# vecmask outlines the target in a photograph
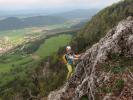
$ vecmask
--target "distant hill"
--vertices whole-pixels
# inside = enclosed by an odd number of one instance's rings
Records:
[[[82,22],[80,23],[84,23],[85,20],[87,19],[87,20],[91,18],[92,16],[98,12],[98,10],[97,9],[93,9],[91,10],[75,10],[67,12],[55,14],[42,16],[38,16],[37,14],[37,16],[22,18],[24,17],[20,18],[22,17],[10,17],[3,19],[0,20],[0,30],[7,30],[18,29],[30,27],[34,27],[48,25],[62,24],[63,23],[66,21],[76,19],[78,19]],[[79,25],[78,26],[78,27],[82,25],[81,24]]]
[[[0,8],[0,18],[14,17],[23,17],[27,18],[25,17],[38,16],[44,16],[49,15],[54,13],[54,10],[53,12],[48,10],[40,9],[36,9],[32,10],[34,9],[19,10],[9,10],[11,11],[5,10],[1,10]]]
[[[67,12],[56,14],[53,15],[56,16],[62,17],[68,19],[82,18],[85,18],[89,19],[99,11],[99,9],[79,9],[75,10]]]
[[[94,10],[75,10],[67,12],[55,14],[44,16],[36,16],[24,18],[22,17],[23,18],[19,17],[21,18],[17,17],[10,17],[3,19],[0,20],[0,31],[3,30],[22,29],[20,28],[32,27],[41,26],[48,25],[61,24],[68,20],[76,19],[77,18],[82,21],[84,22],[87,18],[87,20],[91,18],[94,14],[98,12],[98,10],[96,9],[92,9]],[[82,24],[78,25],[81,26],[81,25]]]
[[[0,21],[0,30],[8,30],[17,29],[29,27],[39,26],[46,25],[51,25],[64,23],[66,20],[66,19],[61,17],[47,16],[37,16],[33,17],[23,18],[11,17],[1,20]]]

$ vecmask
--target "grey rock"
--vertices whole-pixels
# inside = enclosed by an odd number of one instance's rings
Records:
[[[48,97],[48,100],[80,100],[80,99],[83,95],[87,95],[89,98],[89,100],[95,100],[96,84],[100,82],[100,80],[104,78],[105,81],[109,79],[110,73],[107,74],[107,75],[104,73],[102,73],[98,76],[96,73],[96,66],[98,66],[100,64],[105,63],[108,58],[109,55],[117,53],[118,54],[122,54],[126,57],[133,57],[133,20],[129,19],[121,21],[118,25],[108,32],[105,37],[101,39],[98,43],[94,44],[92,47],[85,52],[82,58],[82,62],[81,60],[76,67],[76,70],[74,74],[68,83],[67,83],[62,87],[58,90],[51,92]],[[111,94],[109,94],[103,99],[109,98]],[[109,100],[111,99],[106,99]]]

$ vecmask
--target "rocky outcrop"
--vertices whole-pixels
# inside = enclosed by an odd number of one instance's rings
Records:
[[[51,92],[48,97],[48,100],[80,100],[82,96],[86,95],[87,96],[89,100],[133,100],[133,83],[129,85],[128,85],[130,88],[124,90],[125,86],[117,96],[113,96],[113,94],[111,93],[106,93],[102,98],[96,99],[97,87],[109,81],[111,76],[112,75],[110,71],[107,73],[102,71],[98,71],[98,69],[102,64],[106,63],[109,59],[110,55],[116,54],[121,55],[125,56],[123,57],[133,58],[133,22],[132,18],[129,18],[126,20],[121,21],[118,25],[109,31],[104,38],[101,39],[98,43],[94,44],[91,48],[86,51],[82,57],[82,59],[78,64],[76,67],[75,73],[74,74],[70,80],[62,87],[59,90]],[[123,94],[124,96],[124,91],[128,91],[128,98],[126,97],[124,97],[128,99],[120,99]],[[128,75],[130,76],[130,80],[133,82],[133,75],[131,71],[129,71]],[[128,79],[123,80],[127,83]]]

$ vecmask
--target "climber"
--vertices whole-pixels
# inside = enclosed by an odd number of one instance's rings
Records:
[[[66,53],[63,57],[63,58],[68,70],[67,79],[67,80],[70,79],[70,78],[72,75],[73,74],[75,61],[79,59],[80,55],[78,55],[74,54],[74,53],[71,48],[71,46],[67,46],[66,49]]]

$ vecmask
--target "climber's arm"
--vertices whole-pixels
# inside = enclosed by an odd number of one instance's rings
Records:
[[[76,58],[78,58],[82,55],[78,54],[75,54],[74,57]]]
[[[70,58],[68,59],[77,60],[80,59],[74,55],[75,56],[67,56]]]
[[[74,56],[74,60],[79,60],[81,56],[80,54],[75,54]]]

